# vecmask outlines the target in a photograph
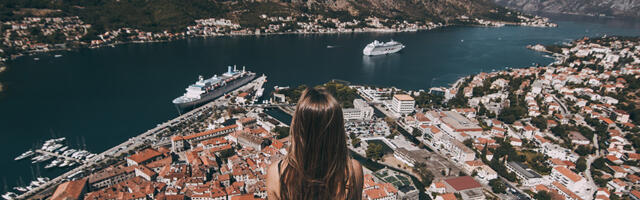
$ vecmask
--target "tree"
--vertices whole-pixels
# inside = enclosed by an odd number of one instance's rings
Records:
[[[545,130],[547,127],[547,121],[544,117],[540,116],[539,116],[532,118],[531,121],[532,124],[541,130]]]
[[[421,179],[423,184],[425,185],[429,185],[432,183],[434,176],[432,172],[428,169],[425,163],[420,163],[422,162],[416,164],[414,168],[414,169]]]
[[[586,156],[592,153],[593,153],[593,148],[588,147],[584,145],[580,145],[576,148],[575,152],[579,155],[582,156]]]
[[[551,196],[548,192],[544,191],[541,191],[537,193],[533,196],[534,199],[539,200],[551,200]]]
[[[352,141],[352,145],[355,149],[356,148],[360,147],[361,141],[361,139],[357,137],[355,138],[353,138]]]
[[[379,160],[382,158],[383,154],[383,146],[380,144],[370,143],[367,148],[366,153],[367,158],[369,158],[373,160]]]
[[[272,132],[277,133],[277,134],[276,138],[279,139],[285,138],[285,137],[289,136],[289,127],[279,126],[275,126],[277,127],[273,128]]]
[[[586,159],[583,157],[581,157],[577,160],[576,165],[576,170],[580,172],[584,172],[585,171],[587,166],[586,165]]]
[[[603,158],[599,157],[601,158],[598,158],[592,162],[592,168],[604,170],[603,169],[607,168],[606,167],[606,162]]]
[[[414,128],[412,132],[412,136],[417,137],[418,137],[422,136],[422,132],[416,128]]]
[[[473,148],[473,139],[470,138],[463,141],[463,143],[464,145],[468,147]]]
[[[502,180],[498,179],[493,179],[489,181],[489,185],[490,185],[493,192],[496,193],[506,193],[506,186]]]

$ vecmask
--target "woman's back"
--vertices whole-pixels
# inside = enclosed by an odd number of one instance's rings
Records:
[[[351,159],[347,145],[347,141],[342,110],[340,104],[328,93],[322,89],[311,88],[306,90],[301,96],[291,123],[290,130],[288,153],[281,162],[273,163],[268,172],[267,181],[268,192],[270,199],[362,199],[362,168],[358,162]]]

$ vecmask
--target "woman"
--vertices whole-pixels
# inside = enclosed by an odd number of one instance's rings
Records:
[[[267,187],[268,199],[275,200],[340,199],[358,200],[362,199],[363,178],[361,165],[351,158],[347,146],[347,140],[343,121],[343,115],[340,104],[336,101],[334,97],[321,88],[312,88],[304,91],[299,100],[290,128],[290,143],[288,154],[281,161],[273,163],[268,169],[267,180]]]

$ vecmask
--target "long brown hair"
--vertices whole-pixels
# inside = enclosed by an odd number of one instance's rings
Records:
[[[313,199],[360,199],[355,195],[361,195],[353,186],[354,177],[350,165],[350,159],[344,125],[343,113],[340,105],[332,95],[322,88],[307,88],[299,99],[290,129],[290,142],[289,153],[285,158],[286,164],[280,179],[280,199],[286,200]]]

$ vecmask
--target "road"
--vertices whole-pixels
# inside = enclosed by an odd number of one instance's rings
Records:
[[[592,189],[589,191],[593,192],[596,191],[598,187],[597,186],[594,181],[590,171],[591,164],[598,158],[600,157],[600,151],[598,148],[598,139],[596,134],[594,134],[593,140],[594,146],[596,150],[596,155],[589,155],[589,156],[586,161],[586,163],[587,167],[585,171],[585,176],[587,177],[590,189]]]
[[[556,102],[560,105],[563,116],[564,115],[568,113],[568,110],[564,103],[564,102],[559,99],[558,99],[556,95],[551,95]]]

